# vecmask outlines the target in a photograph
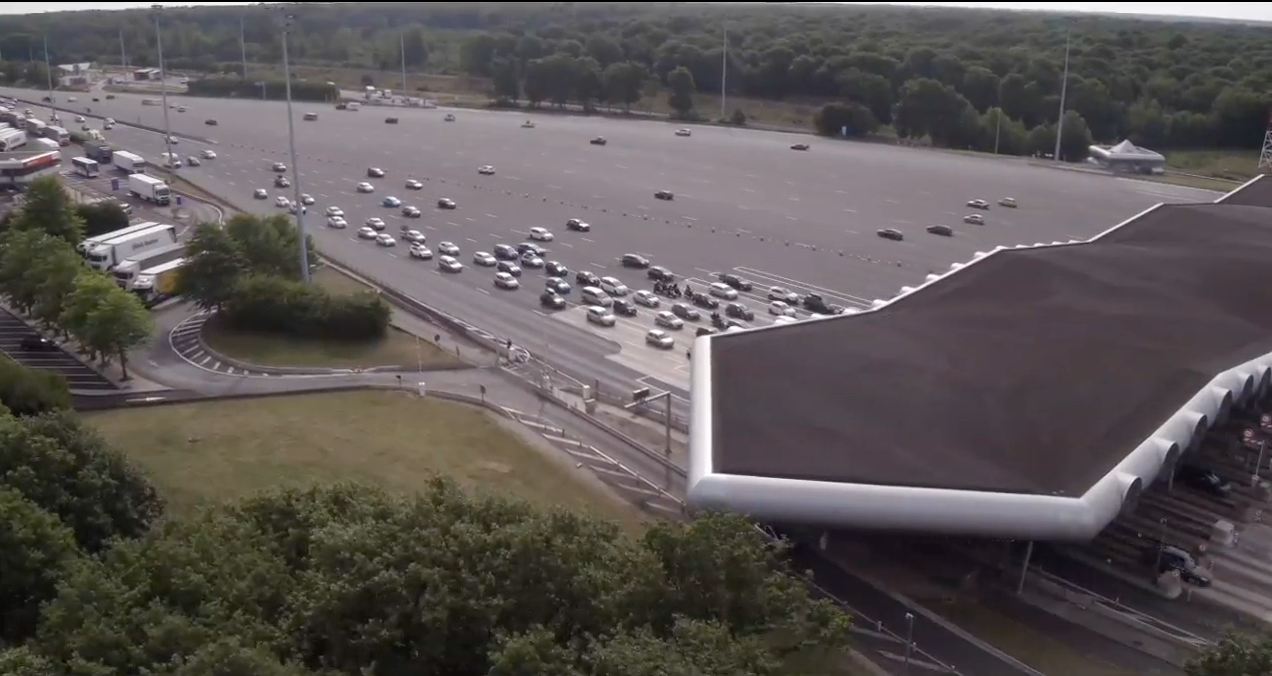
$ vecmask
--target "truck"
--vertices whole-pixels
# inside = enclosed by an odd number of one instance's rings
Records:
[[[83,147],[85,156],[102,164],[110,164],[112,161],[113,152],[111,147],[104,141],[99,141],[91,140],[83,143]]]
[[[17,129],[5,132],[0,132],[0,152],[10,152],[18,148],[23,146],[27,143],[28,137],[25,131]]]
[[[175,225],[157,224],[152,227],[98,243],[87,251],[87,259],[90,266],[101,271],[111,270],[120,263],[131,258],[141,257],[148,253],[169,247],[178,241]]]
[[[42,131],[43,137],[56,141],[60,147],[64,147],[70,145],[70,132],[65,128],[58,126],[47,126]]]
[[[113,270],[114,279],[120,286],[126,289],[131,289],[138,276],[141,272],[172,261],[182,257],[185,252],[185,244],[175,243],[121,261]]]
[[[83,256],[87,257],[89,252],[98,245],[111,240],[145,230],[149,230],[161,224],[157,222],[149,221],[130,225],[124,228],[106,233],[89,237],[79,243],[76,247],[77,251]]]
[[[121,150],[113,153],[114,164],[122,172],[130,174],[145,173],[147,166],[146,160],[140,156],[125,150]]]
[[[39,137],[44,136],[44,129],[48,126],[42,121],[35,118],[29,118],[25,120],[25,127],[28,134],[35,137]]]
[[[32,145],[34,150],[60,150],[61,146],[57,141],[49,138],[36,138],[28,140],[31,146]]]
[[[178,258],[154,267],[141,271],[133,283],[131,290],[140,296],[145,304],[149,307],[175,295],[176,285],[179,272],[186,262],[186,258]]]
[[[135,197],[152,202],[157,205],[164,206],[169,205],[171,198],[171,192],[168,186],[163,180],[141,173],[134,173],[129,175],[128,184],[129,193]]]

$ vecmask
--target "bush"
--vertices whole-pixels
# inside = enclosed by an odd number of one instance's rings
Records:
[[[91,237],[129,227],[130,219],[128,215],[118,203],[112,200],[91,204],[77,205],[76,210],[84,222],[84,231],[85,237]]]
[[[879,127],[879,122],[867,107],[855,102],[828,103],[814,114],[814,125],[818,133],[827,136],[840,136],[846,128],[848,137],[861,137],[874,132]]]
[[[286,85],[283,81],[246,79],[235,77],[209,77],[190,81],[188,85],[188,94],[192,96],[227,98],[261,98],[263,92],[256,82],[263,82],[265,98],[280,100],[286,99]],[[294,101],[333,101],[339,98],[338,89],[325,83],[292,81],[291,86],[291,94]]]
[[[335,295],[322,288],[269,275],[251,275],[239,281],[221,309],[220,316],[232,329],[286,334],[298,337],[358,341],[382,339],[387,333],[391,310],[377,294],[369,291],[348,295]]]
[[[747,116],[741,108],[736,108],[730,119],[730,123],[736,126],[745,126],[747,123]]]
[[[9,359],[0,357],[0,403],[15,415],[22,416],[38,415],[46,412],[71,409],[71,395],[66,381],[60,374],[27,368]]]

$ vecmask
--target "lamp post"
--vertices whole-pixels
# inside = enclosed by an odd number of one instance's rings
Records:
[[[909,675],[910,667],[914,645],[913,639],[914,619],[913,613],[907,612],[904,616],[907,626],[907,630],[905,651],[903,667],[903,674]]]
[[[1161,574],[1161,566],[1168,533],[1168,520],[1165,516],[1159,519],[1160,531],[1156,555],[1156,561],[1154,573],[1154,580]]]
[[[626,411],[635,408],[643,408],[662,400],[664,404],[664,452],[666,463],[666,490],[671,491],[673,478],[672,447],[673,401],[671,392],[667,391],[657,394],[652,394],[651,388],[645,387],[631,392],[633,401],[623,407]]]
[[[164,163],[174,169],[175,162],[171,161],[170,157],[172,142],[167,95],[166,70],[162,50],[162,38],[160,21],[163,5],[152,5],[157,44],[157,54],[160,72],[161,103],[163,107],[164,133]]]
[[[1057,162],[1061,162],[1061,147],[1063,132],[1063,123],[1066,106],[1067,83],[1069,72],[1070,44],[1070,34],[1066,30],[1066,38],[1062,85],[1059,102],[1059,109],[1056,130],[1056,140],[1053,159]]]
[[[291,87],[291,80],[288,47],[288,37],[295,18],[293,14],[286,14],[284,20],[282,39],[282,52],[285,82],[289,148],[293,177],[294,197],[296,208],[296,217],[299,245],[299,260],[302,279],[305,283],[309,283],[311,278],[308,259],[307,236],[304,224],[305,206],[302,201],[301,178],[298,166],[298,158],[296,149]]]

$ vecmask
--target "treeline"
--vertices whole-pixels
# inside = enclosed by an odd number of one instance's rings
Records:
[[[193,79],[188,83],[188,94],[192,96],[213,97],[263,98],[277,100],[286,99],[286,83],[280,80],[245,79],[235,76],[216,76]],[[293,80],[291,84],[291,95],[294,100],[301,101],[324,102],[339,100],[339,89],[325,83]]]

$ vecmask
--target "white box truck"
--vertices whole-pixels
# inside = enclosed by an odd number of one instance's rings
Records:
[[[47,138],[36,138],[30,140],[30,144],[33,145],[35,150],[52,150],[57,151],[61,149],[60,145],[57,141]]]
[[[26,132],[19,129],[14,129],[0,133],[0,152],[9,152],[25,145],[28,139]]]
[[[176,281],[180,270],[188,260],[182,257],[140,272],[134,281],[131,290],[140,296],[148,306],[173,296],[176,288]]]
[[[171,191],[163,180],[141,173],[133,173],[128,177],[128,189],[130,194],[141,199],[163,206],[168,205],[171,199]]]
[[[140,156],[125,150],[118,150],[113,153],[112,159],[116,167],[125,173],[131,174],[140,173],[145,173],[147,165],[146,160]]]
[[[98,245],[111,240],[145,230],[149,230],[161,224],[157,222],[149,221],[129,225],[128,227],[87,238],[81,242],[76,247],[80,254],[87,257],[89,251]]]
[[[175,243],[159,249],[149,251],[141,255],[132,257],[119,263],[113,270],[113,275],[117,283],[125,289],[131,289],[139,273],[143,271],[169,262],[183,256],[185,252],[185,244]]]
[[[100,243],[89,250],[87,257],[90,266],[101,271],[110,270],[125,260],[142,256],[149,252],[168,247],[177,242],[175,225],[160,224],[151,228]]]

